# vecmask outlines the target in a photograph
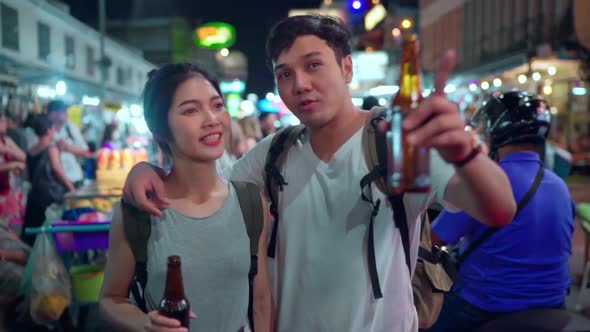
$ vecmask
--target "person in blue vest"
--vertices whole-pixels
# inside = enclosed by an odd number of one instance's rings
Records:
[[[518,204],[517,213],[511,224],[501,228],[493,229],[478,222],[464,212],[452,213],[444,210],[433,223],[433,235],[440,244],[459,245],[459,273],[460,279],[449,293],[445,294],[444,304],[437,322],[428,331],[434,332],[447,331],[471,331],[490,321],[499,319],[505,314],[533,308],[563,308],[570,281],[568,267],[574,224],[574,205],[567,186],[561,178],[545,167],[540,156],[550,128],[551,118],[548,105],[541,97],[525,92],[515,91],[495,95],[477,111],[471,121],[473,128],[482,128],[490,149],[490,157],[498,162],[510,180],[515,200]]]

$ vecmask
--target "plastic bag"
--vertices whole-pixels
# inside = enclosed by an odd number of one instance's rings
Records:
[[[56,203],[52,203],[49,207],[48,206],[45,212],[45,220],[52,220],[50,221],[60,220],[62,216],[62,214],[64,210],[62,205]]]
[[[21,290],[27,297],[29,304],[31,317],[36,324],[43,325],[47,325],[58,320],[64,311],[71,304],[71,284],[69,275],[56,251],[51,234],[44,232],[37,235],[34,245],[33,250],[25,271],[25,276]]]

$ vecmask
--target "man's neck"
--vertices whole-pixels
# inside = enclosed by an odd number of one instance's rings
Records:
[[[342,145],[364,126],[365,121],[367,114],[358,109],[351,103],[344,108],[327,124],[320,128],[310,128],[310,141],[313,151],[319,159],[325,162],[329,162],[337,151],[342,147]]]
[[[498,149],[498,153],[497,160],[501,161],[502,160],[507,156],[514,153],[521,152],[533,152],[538,154],[541,155],[541,148],[543,147],[538,146],[533,145],[535,144],[519,144],[517,145],[509,145],[502,147]]]

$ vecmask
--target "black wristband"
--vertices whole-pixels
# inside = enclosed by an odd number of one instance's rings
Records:
[[[457,162],[453,162],[452,164],[457,168],[461,168],[462,167],[471,161],[476,157],[482,152],[482,145],[478,144],[466,157],[461,160]]]

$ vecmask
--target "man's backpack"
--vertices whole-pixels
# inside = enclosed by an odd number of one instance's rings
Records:
[[[151,217],[148,213],[138,209],[132,205],[121,200],[121,205],[125,235],[136,261],[134,276],[130,286],[130,293],[134,301],[143,312],[147,312],[146,302],[144,292],[148,280],[147,269],[147,245],[151,232]],[[255,184],[247,182],[230,181],[235,188],[246,227],[247,233],[250,240],[250,249],[251,263],[248,275],[249,285],[248,319],[252,331],[254,331],[253,306],[253,280],[258,270],[258,245],[263,226],[264,211],[259,189]]]
[[[370,187],[373,182],[387,197],[393,209],[395,225],[400,231],[408,273],[411,271],[411,263],[409,247],[409,232],[403,197],[389,190],[385,178],[387,174],[387,152],[385,134],[378,131],[377,126],[380,121],[385,119],[385,109],[376,107],[371,110],[364,127],[362,137],[363,148],[369,172],[361,181],[362,199],[372,205],[368,234],[367,260],[374,298],[378,299],[383,296],[380,287],[376,264],[374,242],[373,227],[374,219],[377,215],[381,204],[380,200],[373,200]],[[270,202],[270,211],[274,219],[274,225],[272,229],[267,253],[269,257],[275,257],[277,231],[280,224],[278,212],[278,194],[287,184],[281,174],[281,170],[287,158],[289,148],[293,146],[305,128],[302,124],[286,128],[280,131],[273,137],[264,167],[265,177],[265,186]],[[434,277],[433,287],[440,287],[442,291],[448,291],[451,285],[447,283],[440,284],[436,281],[443,278]],[[433,268],[428,270],[438,274],[445,273],[442,268]],[[431,246],[425,245],[425,252],[431,252]],[[424,223],[430,231],[430,223]],[[434,295],[433,288],[427,290]],[[434,264],[441,266],[436,261]]]
[[[412,279],[412,284],[414,303],[418,314],[419,322],[419,329],[425,329],[430,328],[437,320],[443,305],[444,299],[444,293],[450,290],[454,281],[458,278],[451,259],[447,253],[436,246],[433,246],[431,240],[431,228],[427,213],[422,216],[421,227],[421,232],[419,250],[414,275]]]

